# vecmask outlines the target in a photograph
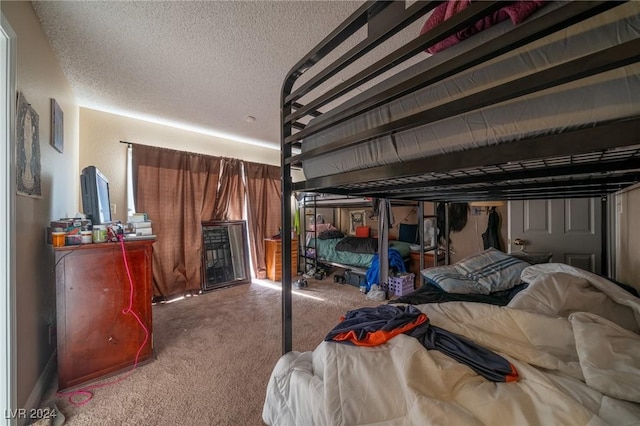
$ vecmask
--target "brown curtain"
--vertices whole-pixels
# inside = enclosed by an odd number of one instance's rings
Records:
[[[264,247],[264,238],[276,235],[281,225],[281,198],[280,167],[254,163],[245,163],[245,170],[247,190],[247,197],[248,223],[250,235],[250,245],[253,267],[257,277],[262,279],[266,277],[266,269]]]
[[[211,219],[216,209],[217,192],[221,163],[221,158],[133,144],[132,156],[133,164],[133,176],[136,211],[147,213],[158,240],[154,244],[153,262],[154,298],[166,298],[199,292],[201,284],[201,221]]]
[[[218,190],[218,199],[222,200],[217,203],[212,219],[221,221],[232,220],[242,220],[245,200],[245,188],[243,184],[242,174],[243,162],[235,159],[222,159],[222,170],[220,178],[220,186]]]

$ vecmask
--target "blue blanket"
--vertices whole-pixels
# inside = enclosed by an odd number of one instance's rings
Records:
[[[380,267],[379,256],[380,255],[376,254],[373,259],[371,265],[367,271],[366,275],[367,281],[366,287],[368,292],[373,284],[378,284],[379,280],[379,273]],[[396,268],[400,272],[406,272],[404,261],[399,251],[392,248],[388,249],[389,264],[389,268]]]

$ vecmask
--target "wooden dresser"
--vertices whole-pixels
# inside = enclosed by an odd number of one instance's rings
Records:
[[[120,243],[108,242],[55,248],[58,364],[58,386],[60,390],[76,387],[90,381],[123,372],[134,364],[137,353],[145,338],[145,332],[133,315],[122,313],[129,306],[130,284],[125,267]],[[149,334],[138,360],[139,364],[153,358],[152,319],[152,240],[125,242],[128,263],[134,288],[132,309],[144,324]]]
[[[277,281],[282,281],[282,243],[280,239],[268,238],[264,240],[265,244],[265,260],[267,272],[267,276],[270,280]],[[297,276],[298,262],[298,239],[293,239],[291,243],[292,245],[292,265],[291,269],[292,277]]]
[[[422,280],[420,272],[420,253],[416,251],[410,251],[409,255],[410,259],[409,272],[415,273],[415,288],[422,286]],[[431,252],[432,253],[424,253],[424,269],[429,268],[434,266],[434,259],[435,255]],[[438,254],[438,265],[444,265],[445,254],[441,250]]]

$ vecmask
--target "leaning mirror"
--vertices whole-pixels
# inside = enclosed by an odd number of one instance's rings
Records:
[[[207,291],[217,288],[238,284],[251,282],[249,268],[246,221],[234,221],[212,222],[202,222],[202,290]]]

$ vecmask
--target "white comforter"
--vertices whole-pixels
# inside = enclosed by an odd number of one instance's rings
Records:
[[[519,381],[511,383],[492,383],[475,374],[472,370],[437,351],[427,351],[416,339],[401,335],[378,347],[366,348],[323,341],[313,352],[292,352],[283,356],[274,368],[268,386],[262,417],[268,425],[422,425],[435,424],[458,425],[466,424],[507,425],[621,425],[640,424],[640,300],[600,277],[562,264],[533,265],[522,272],[523,280],[530,283],[529,287],[517,295],[507,307],[464,302],[418,305],[433,324],[467,337],[504,356],[515,365],[520,375]]]

